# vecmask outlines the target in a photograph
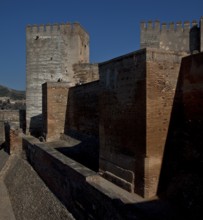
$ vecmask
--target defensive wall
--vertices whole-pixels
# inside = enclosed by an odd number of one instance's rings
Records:
[[[68,134],[70,130],[71,131],[76,131],[85,135],[89,135],[98,138],[99,136],[99,95],[101,91],[99,81],[96,81],[89,83],[74,87],[73,87],[69,89],[68,102],[65,125],[65,131],[64,133]]]
[[[150,197],[156,194],[157,190],[165,143],[167,135],[174,94],[178,77],[181,59],[186,53],[169,52],[148,48],[103,63],[99,65],[100,75],[100,80],[102,89],[100,105],[100,161],[99,168],[103,176],[131,192],[134,192],[144,197]]]
[[[98,171],[99,139],[99,94],[100,90],[99,81],[95,81],[93,82],[84,84],[73,87],[69,87],[68,83],[62,82],[58,82],[52,83],[50,82],[43,84],[43,134],[46,141],[48,142],[57,140],[62,139],[72,143],[74,146],[74,148],[66,148],[64,147],[58,148],[59,151],[79,162],[85,165],[93,170]]]
[[[193,21],[191,26],[190,22],[166,25],[155,22],[141,23],[141,48],[148,46],[150,47],[111,60],[100,64],[90,65],[82,57],[88,57],[87,50],[87,45],[82,43],[81,33],[88,39],[85,31],[78,25],[60,25],[27,27],[27,85],[28,111],[33,112],[27,117],[28,127],[33,124],[30,132],[38,130],[40,135],[43,123],[43,131],[48,143],[38,143],[31,137],[23,137],[23,146],[27,159],[45,182],[57,196],[74,214],[79,219],[85,218],[100,219],[106,218],[129,219],[133,216],[142,219],[147,215],[146,210],[150,212],[146,203],[159,205],[158,215],[153,219],[167,219],[167,215],[174,214],[167,210],[165,218],[161,217],[159,202],[163,198],[180,208],[179,213],[181,217],[193,217],[200,212],[202,203],[202,176],[200,167],[202,162],[202,81],[202,53],[197,54],[186,57],[181,61],[184,56],[202,51],[202,27],[203,23],[201,18],[200,23]],[[73,72],[66,77],[62,74],[65,67],[59,62],[64,54],[64,63],[70,62],[65,70]],[[75,45],[75,49],[65,50],[67,45]],[[143,197],[146,199],[141,209],[138,203],[143,201]],[[12,137],[14,141],[19,135],[14,132]],[[39,112],[35,111],[42,102],[42,108]],[[92,143],[94,137],[100,145]],[[84,161],[90,161],[94,157],[94,162],[90,164]],[[100,81],[90,82],[98,79],[98,69]],[[68,41],[64,40],[68,33]],[[91,153],[96,151],[96,157]],[[155,198],[158,193],[159,199]]]
[[[80,85],[86,83],[92,82],[98,80],[99,80],[98,68],[98,64],[82,63],[78,64],[74,64],[73,67],[74,75],[74,79],[76,83],[76,85]]]
[[[43,84],[43,113],[45,128],[44,133],[47,141],[53,141],[61,138],[63,134],[81,140],[76,145],[75,150],[60,150],[66,154],[77,160],[77,156],[85,164],[85,160],[94,160],[92,165],[90,161],[90,167],[97,170],[94,166],[98,167],[102,176],[122,187],[130,192],[135,193],[147,198],[156,195],[157,191],[165,144],[167,136],[173,102],[174,94],[178,77],[181,59],[186,53],[169,52],[157,49],[151,49],[147,48],[135,52],[103,63],[99,65],[100,81],[84,84],[69,88],[67,83],[61,82]],[[83,136],[89,136],[89,145],[84,143]],[[95,143],[95,138],[99,140],[99,145]],[[97,163],[99,154],[99,166]]]
[[[170,50],[180,52],[186,52],[190,54],[193,53],[203,51],[203,17],[201,17],[199,23],[195,20],[191,22],[190,21],[180,22],[162,23],[159,21],[152,21],[144,22],[146,21],[141,22],[140,27],[140,47],[143,48],[149,47],[154,48],[158,48],[166,50]]]
[[[163,163],[160,179],[159,193],[165,191],[167,192],[167,196],[172,199],[175,206],[181,204],[180,210],[186,210],[185,215],[190,219],[199,219],[198,215],[201,215],[203,182],[202,169],[201,169],[203,154],[202,144],[203,130],[203,89],[202,85],[203,81],[203,53],[193,55],[182,58],[180,73],[178,79],[173,105],[169,129],[164,152]],[[170,192],[174,195],[169,196]]]
[[[96,219],[109,218],[111,215],[118,219],[131,219],[135,215],[138,219],[149,214],[151,210],[155,211],[151,216],[156,215],[156,219],[174,219],[178,216],[193,217],[200,213],[201,208],[202,184],[201,173],[202,149],[202,84],[202,53],[186,57],[181,61],[184,54],[147,48],[112,60],[101,64],[100,68],[101,82],[100,103],[104,108],[100,110],[100,118],[99,123],[100,131],[100,162],[99,167],[102,177],[93,171],[60,153],[59,148],[75,148],[70,142],[56,142],[44,143],[34,142],[32,138],[24,138],[23,144],[28,160],[44,181],[73,214],[79,220],[83,216],[91,216]],[[80,93],[89,84],[73,88]],[[131,194],[103,178],[103,177],[130,191]],[[165,201],[168,201],[167,208],[162,203],[162,195]],[[176,206],[179,211],[171,209],[170,203]],[[160,212],[160,204],[164,206]],[[139,125],[139,120],[144,122]],[[155,205],[159,206],[158,212]],[[158,193],[159,199],[155,198]],[[146,213],[146,207],[149,212]],[[165,214],[164,218],[162,210]]]
[[[44,131],[43,129],[44,136],[47,141],[51,141],[56,139],[60,139],[61,134],[69,134],[72,130],[81,134],[93,136],[98,138],[99,134],[99,94],[100,90],[99,81],[95,81],[93,82],[84,84],[73,87],[69,87],[67,82],[47,82],[42,85],[43,89],[43,117]]]

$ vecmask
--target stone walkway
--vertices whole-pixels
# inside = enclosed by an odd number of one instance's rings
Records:
[[[9,156],[3,149],[1,150],[0,151],[0,220],[15,220],[15,218],[12,207],[8,193],[8,192],[3,180],[3,175],[6,164],[6,162]]]
[[[19,219],[34,220],[38,219],[45,220],[73,220],[75,219],[72,215],[66,208],[48,188],[29,164],[26,160],[24,160],[17,155],[13,155],[9,156],[4,150],[0,150],[0,220],[14,220]]]

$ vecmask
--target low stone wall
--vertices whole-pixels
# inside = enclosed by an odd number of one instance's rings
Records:
[[[25,110],[0,110],[0,121],[9,122],[9,123],[11,122],[17,126],[23,129],[24,131],[25,129]]]
[[[0,110],[0,120],[2,121],[9,122],[11,121],[17,124],[18,125],[19,125],[20,117],[19,110]]]
[[[131,194],[106,180],[87,168],[62,154],[44,143],[40,143],[31,137],[25,137],[23,140],[23,146],[28,160],[46,184],[52,191],[72,213],[76,219],[132,219],[132,216],[138,217],[141,214],[133,212],[133,205],[144,200],[136,194]]]

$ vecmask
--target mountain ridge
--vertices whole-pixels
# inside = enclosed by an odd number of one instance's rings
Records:
[[[18,90],[12,89],[2,85],[0,85],[0,97],[7,97],[14,100],[21,100],[25,99],[25,91]]]

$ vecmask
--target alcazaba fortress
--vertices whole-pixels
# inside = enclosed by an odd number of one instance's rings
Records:
[[[26,26],[26,117],[17,111],[0,111],[0,140],[5,149],[10,155],[0,176],[6,185],[16,219],[151,219],[198,219],[202,214],[201,208],[203,204],[203,176],[202,171],[203,153],[203,16],[199,22],[179,22],[167,24],[156,21],[140,22],[140,50],[97,64],[89,64],[89,34],[77,23]],[[42,201],[36,206],[41,198],[37,196],[46,185],[47,193],[43,195],[47,203]],[[26,201],[28,209],[23,209],[24,201],[23,190],[30,196]],[[28,177],[32,173],[36,185],[32,185]],[[45,186],[37,188],[39,182]],[[22,206],[17,202],[17,198],[22,202]],[[55,198],[50,200],[52,192]],[[51,215],[50,209],[56,210]],[[56,200],[56,205],[51,204]]]

